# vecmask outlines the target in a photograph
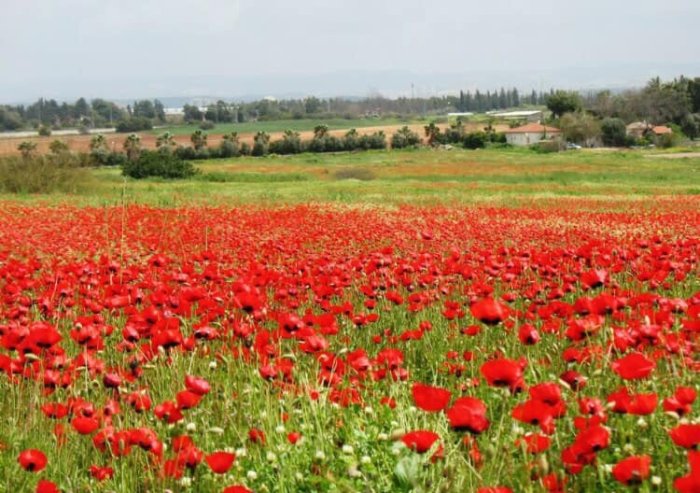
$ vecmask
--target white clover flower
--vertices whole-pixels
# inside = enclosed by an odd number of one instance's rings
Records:
[[[377,439],[381,441],[385,441],[389,439],[389,435],[385,433],[380,433],[377,435]]]
[[[363,455],[360,459],[361,464],[370,464],[371,462],[371,457],[367,455]]]
[[[247,479],[251,481],[252,481],[256,480],[258,476],[256,472],[253,470],[249,470],[246,475]]]
[[[275,430],[277,432],[275,433],[281,434],[285,432],[285,427],[282,425],[278,425]]]
[[[652,476],[650,482],[651,480],[651,484],[655,486],[660,486],[662,483],[662,478],[658,476]]]
[[[305,478],[301,472],[296,472],[295,475],[296,480],[301,481]]]
[[[235,453],[237,457],[241,457],[240,458],[248,456],[247,455],[247,449],[243,447],[236,449]]]
[[[351,478],[357,478],[362,477],[362,473],[359,470],[356,465],[353,465],[348,468],[348,476]]]
[[[373,415],[374,413],[374,411],[372,407],[368,406],[364,408],[364,410],[365,414],[369,415]]]
[[[209,369],[211,370],[215,370],[218,366],[217,362],[214,360],[209,363]]]
[[[642,417],[640,417],[637,421],[637,425],[640,429],[644,429],[648,428],[648,424],[646,420]]]
[[[603,465],[603,470],[607,473],[612,473],[613,467],[615,467],[611,464],[607,464]]]
[[[629,443],[623,446],[623,450],[628,453],[634,453],[635,449],[634,445],[633,445]]]
[[[320,450],[318,450],[315,454],[315,458],[319,460],[324,460],[326,457],[324,452]]]
[[[346,444],[342,446],[342,452],[349,455],[354,454],[354,450],[352,446],[347,444]]]
[[[275,453],[274,455],[274,452],[268,452],[266,456],[266,460],[269,462],[273,462],[276,461],[277,457]]]
[[[197,427],[197,425],[193,422],[187,423],[186,428],[186,429],[188,432],[192,432],[196,431]]]
[[[179,484],[184,487],[190,487],[192,483],[192,478],[185,476],[186,477],[182,477],[179,481]]]

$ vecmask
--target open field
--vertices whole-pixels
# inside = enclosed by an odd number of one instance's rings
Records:
[[[91,187],[79,195],[0,196],[0,493],[186,492],[223,493],[363,492],[438,493],[695,492],[700,480],[700,405],[697,401],[700,342],[700,158],[669,159],[652,151],[536,153],[526,150],[422,150],[198,161],[201,174],[189,181],[124,180],[118,169],[93,169]]]
[[[172,205],[196,203],[221,204],[257,204],[331,202],[363,204],[458,204],[485,203],[509,206],[546,198],[586,197],[602,201],[638,200],[647,202],[657,200],[659,196],[700,195],[700,158],[690,158],[669,160],[643,151],[615,151],[604,153],[583,151],[554,154],[539,154],[519,149],[470,151],[458,149],[449,151],[421,149],[406,151],[324,154],[306,154],[286,157],[242,158],[196,162],[201,174],[189,181],[145,180],[124,180],[118,169],[101,168],[93,170],[94,184],[80,196],[67,198],[89,204],[115,204],[125,192],[129,201],[159,205]],[[62,200],[59,195],[50,200]]]

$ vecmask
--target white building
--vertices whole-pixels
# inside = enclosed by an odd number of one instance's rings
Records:
[[[529,123],[529,124],[504,131],[508,143],[515,146],[527,146],[535,144],[546,139],[557,139],[561,136],[561,132],[558,128],[550,127],[537,123]]]
[[[492,116],[499,119],[510,120],[524,120],[530,122],[540,122],[543,117],[543,112],[539,110],[521,110],[519,111],[500,112],[496,112],[488,113]]]

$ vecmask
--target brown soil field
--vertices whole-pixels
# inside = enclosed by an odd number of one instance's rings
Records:
[[[20,154],[17,148],[20,143],[27,140],[37,143],[37,151],[41,154],[49,152],[49,146],[51,142],[58,139],[68,144],[70,150],[76,152],[89,152],[89,146],[92,135],[74,135],[76,136],[52,137],[8,138],[0,139],[0,156],[11,156]],[[380,126],[357,128],[359,134],[367,134],[379,131],[384,131],[388,140],[394,132],[403,127],[403,125],[387,125]],[[106,139],[112,151],[120,151],[127,134],[105,134]],[[157,136],[152,134],[140,134],[143,147],[147,149],[155,149]],[[223,134],[211,133],[208,137],[208,145],[212,147],[216,146],[223,140]],[[179,145],[187,146],[191,145],[189,135],[180,135],[173,137]],[[240,141],[253,144],[254,132],[239,134]],[[413,131],[424,137],[424,125],[420,124],[407,125]],[[464,125],[467,131],[481,130],[482,124]],[[307,140],[313,138],[313,131],[300,132],[302,140]],[[349,129],[329,131],[332,136],[343,136]],[[283,132],[271,132],[271,140],[282,138]],[[496,131],[503,131],[509,127],[502,125],[495,126]],[[444,130],[448,125],[439,125]]]

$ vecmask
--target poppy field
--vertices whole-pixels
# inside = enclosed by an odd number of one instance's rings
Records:
[[[184,206],[165,208],[141,205],[90,207],[3,202],[0,218],[0,492],[410,492],[700,492],[700,401],[697,396],[700,366],[700,199],[690,195],[653,201],[595,202],[582,197],[552,200],[527,207],[370,205]]]

